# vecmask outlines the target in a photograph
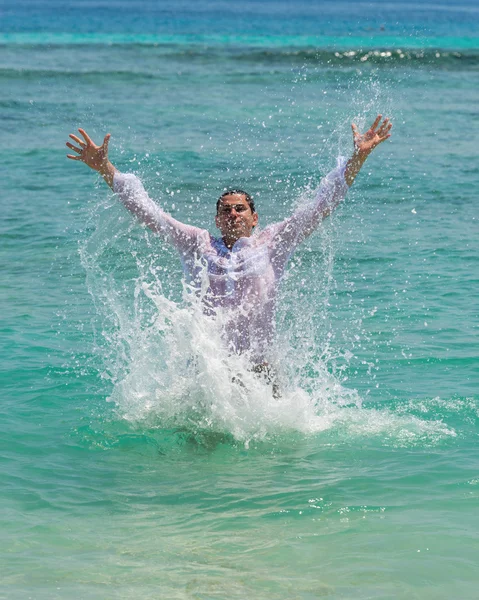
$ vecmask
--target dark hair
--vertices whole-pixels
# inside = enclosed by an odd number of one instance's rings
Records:
[[[253,198],[246,192],[240,189],[229,189],[223,193],[218,200],[216,204],[216,210],[218,214],[220,204],[222,199],[227,196],[231,195],[235,195],[235,194],[244,196],[250,208],[252,213],[255,213],[255,207]]]

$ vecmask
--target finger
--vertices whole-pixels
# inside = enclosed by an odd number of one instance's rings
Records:
[[[106,153],[108,152],[108,148],[110,137],[111,139],[111,135],[109,132],[105,137],[103,143],[103,147]]]
[[[389,124],[389,120],[390,119],[386,118],[381,125],[377,133],[380,134],[386,131],[387,128]]]
[[[387,139],[391,137],[391,134],[388,134],[386,135],[379,140],[378,144],[383,142]]]
[[[76,147],[72,144],[68,142],[67,141],[66,146],[75,152],[79,154],[81,154],[82,150]]]
[[[84,141],[79,138],[75,135],[73,134],[71,134],[68,136],[81,146],[85,146],[86,145]]]
[[[78,130],[80,133],[84,138],[87,144],[94,145],[93,141],[91,139],[88,135],[83,129],[79,128]]]
[[[381,138],[382,137],[387,134],[388,134],[392,127],[392,123],[389,123],[389,121],[386,125],[386,123],[378,130],[378,134]]]
[[[370,129],[374,131],[380,122],[382,118],[382,115],[378,115],[376,119]]]
[[[67,154],[67,158],[73,160],[80,161],[81,159],[81,157],[80,156],[68,155]]]
[[[359,136],[360,138],[360,133],[356,124],[352,123],[351,126],[353,134],[353,137],[355,141]]]

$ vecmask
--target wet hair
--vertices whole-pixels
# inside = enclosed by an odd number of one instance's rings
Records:
[[[229,189],[223,193],[218,200],[216,204],[216,211],[218,215],[218,213],[221,201],[224,197],[231,195],[235,195],[235,194],[244,196],[250,208],[252,213],[255,213],[255,206],[253,198],[246,192],[240,189]]]

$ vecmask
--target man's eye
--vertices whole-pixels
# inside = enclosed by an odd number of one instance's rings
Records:
[[[221,209],[221,213],[226,214],[230,214],[234,208],[237,213],[244,212],[248,209],[243,205],[239,205],[237,206],[225,207]]]

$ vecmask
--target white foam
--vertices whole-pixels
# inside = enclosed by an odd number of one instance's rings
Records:
[[[130,239],[131,227],[119,224],[116,215],[104,213],[96,223],[96,229],[81,249],[82,261],[87,273],[87,282],[97,309],[97,348],[104,374],[112,383],[111,401],[115,403],[119,417],[132,423],[184,429],[193,433],[205,431],[225,433],[246,444],[253,440],[262,440],[288,432],[311,434],[329,431],[342,438],[359,437],[379,437],[400,444],[410,444],[419,439],[435,439],[456,434],[443,423],[385,409],[364,408],[358,393],[344,386],[341,368],[330,368],[339,361],[347,365],[354,355],[349,349],[338,349],[317,325],[325,320],[315,319],[295,288],[284,299],[288,314],[280,314],[279,333],[274,355],[281,395],[274,398],[272,385],[252,371],[246,357],[228,354],[222,339],[221,312],[214,319],[205,315],[200,300],[185,290],[181,299],[172,292],[170,275],[177,281],[181,276],[179,270],[164,269],[166,255],[152,254],[150,238],[143,232],[136,241]],[[332,270],[334,251],[327,233],[322,234],[323,250],[314,300],[327,317],[329,288],[333,285]],[[105,254],[120,252],[120,264],[105,263]],[[357,323],[351,323],[355,338],[360,333]],[[132,273],[133,277],[125,278],[125,272]]]

